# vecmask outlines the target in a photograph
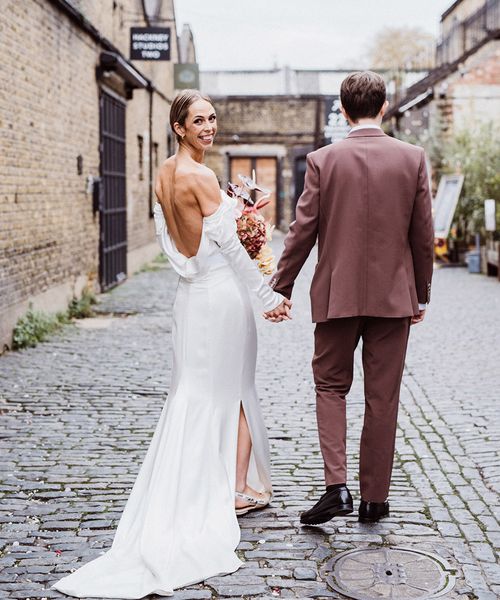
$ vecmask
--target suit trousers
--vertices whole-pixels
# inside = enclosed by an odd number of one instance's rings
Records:
[[[400,389],[408,340],[411,318],[347,317],[317,323],[315,330],[315,349],[312,364],[316,390],[318,431],[324,463],[326,485],[347,482],[346,443],[346,396],[350,390],[353,378],[354,353],[361,337],[363,342],[362,357],[364,377],[365,411],[360,447],[359,475],[361,496],[363,500],[373,502],[384,502],[388,496],[393,462]]]

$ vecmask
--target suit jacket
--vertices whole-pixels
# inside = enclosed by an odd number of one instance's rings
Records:
[[[285,239],[284,250],[270,285],[286,297],[291,298],[294,281],[313,247],[318,239],[318,258],[310,291],[313,322],[321,322],[333,318],[357,316],[402,317],[418,314],[418,304],[429,303],[433,265],[434,238],[428,177],[423,149],[387,136],[382,130],[365,128],[354,131],[345,139],[308,154],[304,190],[297,203],[296,216]]]

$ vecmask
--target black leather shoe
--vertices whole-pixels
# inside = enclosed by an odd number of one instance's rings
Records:
[[[381,503],[373,502],[369,502],[361,500],[359,508],[359,522],[366,523],[372,523],[376,522],[380,519],[385,517],[389,515],[389,502],[387,501]]]
[[[326,492],[312,508],[302,513],[300,517],[300,522],[306,525],[319,524],[324,523],[336,516],[341,516],[349,514],[353,511],[353,503],[351,495],[346,485]]]

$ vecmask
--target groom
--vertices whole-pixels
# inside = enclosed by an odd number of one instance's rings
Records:
[[[312,320],[315,324],[315,349],[312,364],[316,391],[318,428],[327,490],[314,506],[301,514],[301,524],[318,524],[353,511],[353,501],[346,484],[346,396],[352,384],[354,352],[361,337],[363,341],[362,358],[364,373],[365,412],[360,449],[360,492],[359,521],[374,522],[389,514],[388,496],[394,452],[399,395],[410,325],[423,321],[430,294],[433,263],[433,230],[428,176],[423,149],[388,137],[380,127],[387,106],[385,84],[378,74],[368,71],[351,73],[341,84],[342,112],[352,128],[346,139],[308,154],[304,190],[297,203],[296,217],[284,242],[284,250],[270,286],[290,299],[295,280],[314,245],[318,240],[318,259],[311,287]],[[279,308],[266,315],[269,320],[278,321],[288,317]]]

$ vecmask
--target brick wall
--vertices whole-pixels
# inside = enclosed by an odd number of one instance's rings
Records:
[[[219,137],[227,135],[256,135],[284,139],[292,137],[309,139],[314,131],[315,121],[316,99],[295,98],[287,96],[283,97],[252,98],[248,97],[214,98],[219,124]]]
[[[0,30],[0,145],[0,348],[10,344],[12,329],[18,317],[25,312],[30,301],[38,308],[50,311],[63,310],[73,295],[79,296],[87,282],[95,283],[98,272],[99,216],[92,211],[92,196],[87,191],[87,176],[99,176],[99,91],[95,70],[102,49],[51,3],[43,0],[7,1],[3,3]],[[137,267],[141,258],[147,259],[157,253],[153,223],[149,213],[148,157],[149,143],[149,93],[144,90],[136,90],[127,105],[127,193],[129,262]],[[140,20],[141,2],[137,0],[96,2],[82,0],[73,2],[102,34],[128,56],[128,33],[131,13],[137,14],[137,25],[144,25]],[[154,95],[153,141],[158,144],[157,153],[160,165],[166,154],[166,129],[170,103]],[[170,99],[173,94],[173,64],[140,62],[136,66]],[[144,179],[139,179],[138,134],[144,137]],[[163,2],[162,17],[171,17],[173,12],[172,0]],[[77,173],[77,159],[81,155],[82,173]],[[172,45],[172,60],[176,60],[176,44]]]
[[[431,103],[425,107],[429,114],[430,127],[441,143],[449,139],[456,133],[464,129],[472,130],[480,123],[489,122],[496,123],[500,122],[500,40],[491,40],[463,62],[458,70],[453,72],[435,86],[435,96]]]
[[[455,72],[448,80],[448,89],[447,94],[451,100],[453,112],[453,126],[454,130],[473,127],[475,123],[489,121],[499,123],[500,119],[500,40],[493,40],[482,47],[465,61],[459,72]]]
[[[262,97],[231,96],[233,97],[213,97],[218,119],[218,132],[214,149],[207,156],[207,163],[217,174],[224,186],[229,178],[230,156],[276,157],[279,161],[279,182],[273,193],[280,195],[276,200],[279,205],[280,222],[276,224],[285,231],[294,216],[293,209],[296,196],[294,186],[294,171],[296,157],[313,149],[316,123],[317,99],[309,97],[271,96]],[[324,125],[324,111],[322,103],[319,112],[319,127],[322,132]]]
[[[0,105],[2,150],[0,154],[0,238],[1,308],[17,304],[64,281],[75,281],[78,276],[95,274],[97,258],[98,221],[92,216],[91,199],[86,193],[86,173],[98,174],[98,101],[94,72],[87,66],[96,63],[96,49],[46,2],[8,2],[3,15],[2,47],[1,56],[3,66]],[[83,156],[83,175],[77,175],[77,155]],[[75,85],[81,92],[75,94]]]
[[[154,223],[149,214],[149,93],[145,90],[135,90],[133,99],[127,103],[127,201],[128,223],[127,231],[129,255],[129,272],[139,265],[141,255],[146,259],[149,254],[159,254],[154,232]],[[152,136],[153,146],[156,145],[156,152],[153,152],[153,183],[157,169],[155,156],[160,167],[167,155],[167,136],[170,104],[155,94],[153,98],[153,119]],[[154,82],[157,88],[170,99],[174,97],[173,82],[173,65],[178,61],[177,44],[171,43],[171,62],[134,61],[134,63],[141,72]],[[162,18],[169,19],[174,18],[173,0],[162,1]],[[128,34],[129,22],[124,28],[126,36],[120,36],[120,48],[127,57],[129,43]],[[138,136],[143,137],[142,180],[139,171],[139,153]],[[142,1],[131,2],[137,14],[142,10]],[[172,37],[174,40],[175,28],[171,22],[168,26],[172,27]],[[149,247],[147,253],[141,253],[141,248]],[[134,254],[138,254],[138,259],[134,259]]]

